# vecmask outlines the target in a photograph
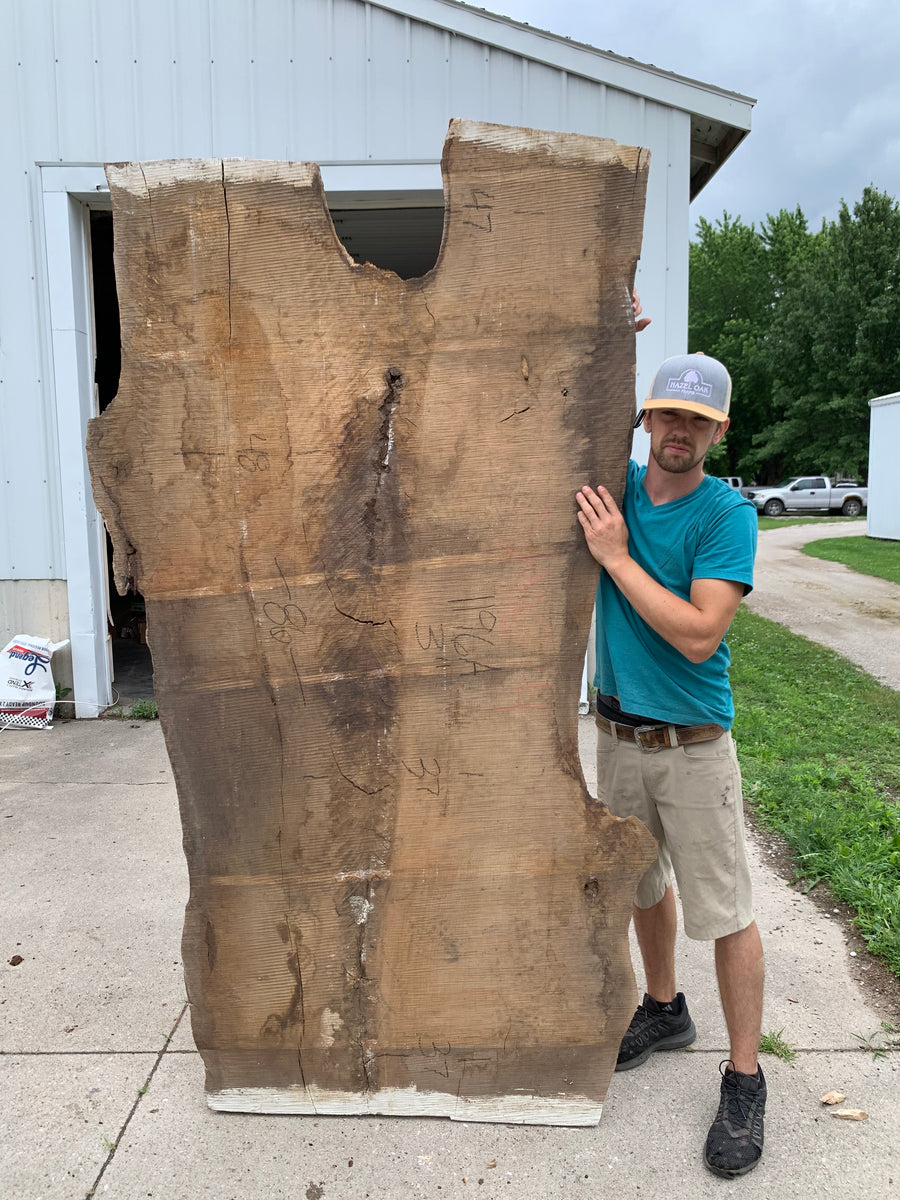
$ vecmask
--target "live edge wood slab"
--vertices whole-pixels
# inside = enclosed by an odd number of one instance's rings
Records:
[[[206,1065],[208,1102],[214,1109],[325,1114],[378,1113],[572,1125],[596,1124],[636,994],[626,934],[634,888],[654,849],[641,824],[616,820],[587,794],[577,752],[577,699],[597,574],[575,518],[574,492],[587,481],[622,490],[634,409],[634,338],[630,293],[640,245],[648,153],[606,140],[454,121],[444,148],[446,227],[438,264],[424,278],[408,280],[350,259],[335,236],[316,165],[225,160],[110,165],[123,352],[120,394],[88,432],[95,499],[113,538],[117,587],[144,593],[159,709],[178,788],[191,885],[182,946],[195,1040]]]

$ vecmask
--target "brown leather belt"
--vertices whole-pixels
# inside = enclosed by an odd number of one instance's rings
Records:
[[[646,725],[635,727],[611,721],[595,712],[595,720],[598,727],[617,739],[636,743],[644,750],[671,748],[682,745],[714,740],[725,733],[724,728],[717,724],[710,724],[691,726],[679,726],[668,724]]]

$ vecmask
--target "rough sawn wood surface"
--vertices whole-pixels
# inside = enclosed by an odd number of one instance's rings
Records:
[[[191,887],[182,946],[193,1024],[213,1108],[312,1113],[378,1112],[572,1124],[595,1123],[636,997],[626,938],[632,895],[653,843],[638,822],[618,822],[586,794],[577,752],[577,696],[597,574],[575,519],[574,491],[588,481],[622,489],[634,409],[634,340],[630,294],[641,234],[648,153],[599,139],[453,121],[444,151],[447,222],[438,265],[420,280],[354,264],[336,239],[315,165],[224,160],[110,166],[124,362],[118,398],[88,432],[95,497],[114,541],[117,584],[144,593],[160,715],[178,786]]]

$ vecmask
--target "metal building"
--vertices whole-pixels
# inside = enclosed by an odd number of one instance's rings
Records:
[[[753,100],[544,32],[450,0],[0,0],[0,264],[0,479],[4,488],[0,535],[0,645],[19,632],[72,641],[53,666],[58,678],[73,685],[79,716],[94,716],[112,700],[107,539],[93,504],[84,451],[86,421],[116,390],[118,330],[104,161],[228,156],[319,161],[338,234],[354,255],[411,276],[425,272],[437,256],[442,219],[440,157],[448,120],[457,117],[606,136],[650,148],[652,157],[638,290],[654,321],[639,341],[638,390],[661,358],[686,348],[689,202],[748,132]]]
[[[900,481],[897,470],[896,448],[900,445],[900,391],[870,400],[870,428],[867,521],[867,535],[874,538],[900,540]]]

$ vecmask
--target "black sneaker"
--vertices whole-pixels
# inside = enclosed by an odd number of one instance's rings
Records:
[[[749,1075],[736,1071],[730,1062],[724,1062],[719,1065],[722,1078],[718,1111],[707,1138],[704,1154],[705,1165],[716,1175],[726,1178],[732,1178],[745,1174],[755,1168],[762,1156],[764,1133],[764,1117],[767,1089],[762,1069],[758,1069],[758,1076]]]
[[[661,1005],[646,992],[621,1042],[615,1071],[621,1071],[636,1067],[645,1062],[652,1053],[658,1050],[681,1048],[693,1043],[696,1037],[696,1029],[688,1011],[683,993],[679,992],[674,1001]]]

